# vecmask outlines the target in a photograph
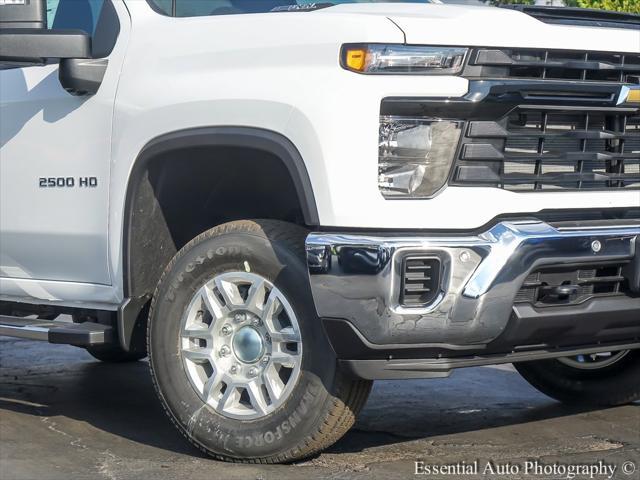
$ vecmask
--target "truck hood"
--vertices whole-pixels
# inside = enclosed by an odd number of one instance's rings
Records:
[[[548,24],[520,11],[493,7],[458,5],[402,3],[355,3],[338,5],[317,12],[327,14],[354,14],[384,16],[397,25],[405,35],[406,43],[413,44],[424,44],[466,46],[493,46],[527,48],[567,49],[624,52],[640,52],[640,31],[629,29]]]

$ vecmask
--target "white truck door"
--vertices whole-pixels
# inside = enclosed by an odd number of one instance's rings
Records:
[[[97,93],[91,96],[72,96],[63,89],[58,78],[58,63],[20,68],[0,67],[0,278],[46,280],[109,285],[111,281],[108,259],[108,203],[112,120],[116,88],[123,55],[116,46],[123,22],[124,5],[114,5],[111,0],[48,0],[49,29],[82,29],[93,36],[93,57],[109,56],[109,62],[104,79]]]

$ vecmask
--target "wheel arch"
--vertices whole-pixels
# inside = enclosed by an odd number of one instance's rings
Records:
[[[168,236],[166,220],[149,183],[150,172],[155,162],[168,161],[175,165],[183,154],[188,158],[184,161],[186,165],[195,150],[211,152],[223,149],[236,149],[248,152],[256,152],[254,161],[276,162],[282,167],[281,174],[288,177],[290,196],[295,195],[302,223],[308,226],[319,226],[319,219],[313,187],[302,156],[294,144],[282,134],[261,128],[234,126],[192,128],[166,133],[151,140],[143,147],[132,166],[127,185],[123,216],[122,260],[123,264],[123,287],[125,300],[120,310],[119,323],[120,344],[129,351],[141,316],[145,317],[146,308],[162,268],[147,268],[155,262],[163,264],[165,259],[153,257],[158,252],[171,259],[173,246],[161,244]],[[223,171],[226,167],[214,154],[205,160],[211,162],[212,168]]]

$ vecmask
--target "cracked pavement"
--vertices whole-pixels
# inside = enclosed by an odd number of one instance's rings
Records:
[[[120,365],[101,364],[79,348],[0,337],[0,479],[5,480],[50,480],[237,479],[382,478],[389,480],[414,477],[416,459],[435,464],[487,462],[519,464],[536,458],[548,465],[557,462],[567,464],[605,462],[619,466],[632,460],[640,469],[640,403],[617,408],[584,410],[565,407],[532,389],[510,366],[474,368],[455,372],[450,379],[377,382],[355,428],[333,447],[317,457],[293,465],[251,466],[226,464],[210,460],[188,444],[170,424],[154,395],[146,361]],[[490,477],[503,479],[562,478],[517,473]],[[640,472],[625,476],[619,467],[613,478],[640,480]],[[422,478],[461,478],[457,475],[422,476]],[[490,478],[472,474],[463,478]]]

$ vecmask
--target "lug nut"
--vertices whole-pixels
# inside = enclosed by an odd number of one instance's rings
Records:
[[[269,333],[265,334],[265,339],[267,343],[271,343],[272,340],[269,334],[267,334]]]
[[[254,377],[256,376],[258,372],[256,368],[253,367],[249,369],[248,374],[250,377]]]
[[[222,357],[227,356],[230,354],[230,350],[228,346],[225,345],[221,347],[220,352],[219,352]]]
[[[254,317],[252,320],[252,325],[258,327],[256,326],[260,326],[262,322],[261,321],[258,317]]]
[[[234,316],[234,320],[239,323],[244,321],[246,319],[246,315],[243,313],[236,313]]]
[[[232,327],[230,325],[226,324],[224,324],[221,330],[222,334],[226,336],[230,335],[233,331]]]
[[[230,369],[230,373],[235,374],[238,372],[238,368],[237,365],[232,365]]]
[[[261,363],[263,365],[267,365],[269,363],[270,357],[267,355],[265,355],[261,360],[260,364]]]

